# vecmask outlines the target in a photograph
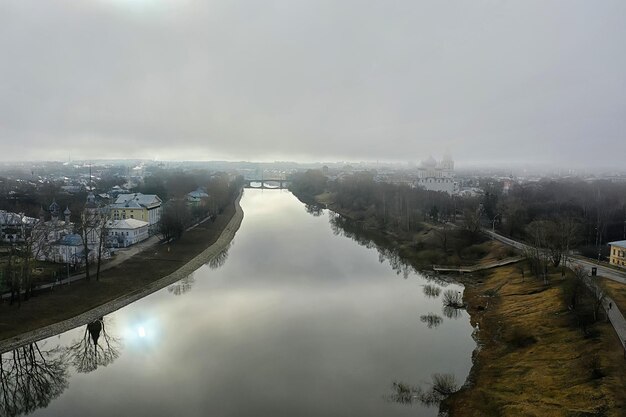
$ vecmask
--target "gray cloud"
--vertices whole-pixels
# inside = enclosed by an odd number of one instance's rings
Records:
[[[529,160],[581,163],[600,158],[607,163],[620,164],[625,151],[626,109],[626,4],[622,0],[597,2],[579,1],[395,1],[391,2],[355,0],[330,1],[154,0],[111,0],[36,2],[0,0],[0,159],[66,158],[68,153],[84,158],[137,156],[176,159],[357,159],[412,160],[449,149],[460,161]]]

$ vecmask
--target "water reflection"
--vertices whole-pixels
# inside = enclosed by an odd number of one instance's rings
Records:
[[[424,323],[426,324],[429,329],[438,327],[443,322],[443,318],[433,313],[428,313],[428,314],[420,316],[420,320]]]
[[[432,382],[427,389],[418,386],[414,386],[401,382],[393,382],[392,387],[392,393],[387,396],[388,401],[399,403],[405,405],[411,405],[417,403],[427,406],[437,406],[446,398],[455,392],[459,389],[455,376],[452,374],[432,374]]]
[[[462,315],[462,310],[454,307],[447,306],[443,306],[442,310],[445,317],[449,318],[450,319],[457,319],[461,317]]]
[[[317,217],[321,216],[324,212],[324,208],[317,204],[305,204],[305,210],[307,213]]]
[[[423,287],[423,291],[426,296],[430,298],[436,298],[440,295],[441,291],[441,288],[437,286],[429,284],[428,284]]]
[[[192,290],[177,298],[166,288],[119,310],[100,322],[47,339],[48,346],[58,345],[68,368],[70,386],[45,409],[33,412],[33,417],[148,415],[152,417],[217,415],[224,416],[257,415],[342,417],[347,415],[400,417],[437,415],[437,410],[418,403],[408,408],[381,398],[393,380],[427,381],[434,372],[447,372],[464,381],[471,366],[471,353],[475,346],[469,320],[446,320],[434,331],[414,318],[439,312],[442,297],[431,299],[422,292],[427,283],[442,287],[436,280],[428,282],[411,268],[399,267],[400,258],[364,238],[364,246],[335,235],[344,231],[330,229],[328,209],[316,217],[308,214],[289,192],[247,190],[242,201],[245,217],[237,236],[237,245],[221,253],[214,262],[195,271]],[[103,361],[77,356],[90,353],[106,346],[104,334],[123,337],[123,347],[111,343],[119,356],[103,368]],[[72,365],[91,362],[89,373],[80,373]],[[397,279],[398,270],[408,272],[408,280]],[[451,282],[446,289],[461,289]],[[68,346],[76,346],[71,356],[67,351]],[[100,357],[116,356],[100,353]]]
[[[333,212],[329,212],[329,219],[330,225],[334,234],[347,237],[355,241],[360,245],[369,249],[373,248],[377,250],[379,256],[378,258],[380,263],[387,262],[398,275],[402,275],[406,279],[409,275],[419,273],[416,269],[402,258],[396,249],[377,235],[368,231],[355,222]]]
[[[38,343],[32,343],[9,352],[2,354],[0,365],[0,415],[10,417],[31,413],[36,409],[45,407],[68,387],[68,363],[61,351],[57,348],[49,350],[42,349]]]
[[[175,283],[169,286],[168,287],[168,291],[173,294],[177,296],[184,294],[190,291],[192,287],[195,282],[194,273],[193,273]]]
[[[103,317],[88,324],[87,324],[81,338],[72,342],[65,350],[65,355],[79,373],[87,373],[95,371],[99,367],[109,365],[119,357],[121,346],[120,340],[110,335]]]
[[[223,266],[226,262],[228,258],[228,254],[230,249],[231,249],[234,244],[234,240],[232,240],[227,247],[226,247],[210,260],[209,259],[208,266],[212,269],[217,269]]]

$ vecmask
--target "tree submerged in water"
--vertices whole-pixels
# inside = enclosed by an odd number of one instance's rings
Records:
[[[453,308],[458,309],[462,309],[466,307],[463,301],[462,293],[459,291],[450,290],[446,290],[443,295],[443,302],[444,306]]]
[[[422,315],[420,318],[421,321],[426,324],[429,329],[438,327],[443,322],[443,318],[433,313],[430,313],[426,315]]]
[[[439,296],[441,292],[441,288],[437,286],[430,284],[428,284],[423,287],[423,292],[427,297],[431,298],[435,298]]]
[[[418,386],[414,386],[401,382],[393,382],[392,387],[392,393],[387,398],[389,401],[407,405],[411,405],[417,403],[430,407],[431,406],[439,405],[445,398],[458,391],[459,387],[453,374],[432,374],[432,382],[430,388],[426,390]]]

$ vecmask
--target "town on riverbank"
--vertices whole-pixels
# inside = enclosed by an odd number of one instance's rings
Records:
[[[0,350],[4,352],[84,324],[97,322],[101,317],[187,276],[204,263],[223,260],[243,216],[239,201],[243,188],[280,189],[288,186],[313,216],[325,208],[336,213],[331,225],[368,246],[373,241],[395,264],[409,266],[435,282],[449,279],[466,287],[461,299],[449,299],[446,312],[468,311],[478,345],[474,353],[472,371],[464,384],[437,387],[442,393],[424,395],[423,381],[401,381],[394,385],[392,398],[408,403],[426,401],[453,416],[581,415],[620,416],[624,405],[626,323],[621,312],[626,310],[626,275],[622,269],[622,248],[624,183],[610,178],[518,178],[484,173],[458,175],[449,156],[441,161],[428,160],[414,168],[402,169],[344,166],[238,166],[221,172],[199,167],[137,165],[127,170],[90,163],[43,169],[38,173],[13,170],[1,177],[0,256],[3,295],[0,310]],[[422,318],[427,323],[437,323],[434,315]]]
[[[0,346],[3,351],[32,339],[36,340],[93,317],[102,317],[103,310],[111,311],[189,274],[189,266],[199,256],[204,264],[226,249],[243,216],[238,203],[243,183],[239,176],[220,172],[198,171],[192,173],[162,169],[152,173],[146,182],[136,168],[131,176],[123,176],[115,169],[82,165],[64,169],[63,176],[75,174],[66,184],[50,174],[41,186],[15,178],[2,180],[5,210],[0,211],[0,285],[2,289],[2,301],[0,305]],[[38,209],[40,214],[38,219],[29,215]],[[44,187],[52,194],[40,193]],[[67,208],[61,212],[61,204]]]

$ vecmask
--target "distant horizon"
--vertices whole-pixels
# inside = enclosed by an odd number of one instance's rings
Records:
[[[79,158],[70,160],[48,159],[0,160],[0,165],[7,166],[16,165],[50,163],[68,164],[90,164],[124,162],[158,163],[169,164],[260,164],[269,165],[273,164],[316,165],[322,166],[326,164],[339,165],[366,165],[370,167],[377,165],[382,167],[386,166],[407,169],[419,167],[420,162],[431,156],[437,161],[443,157],[436,154],[429,154],[425,157],[415,160],[330,160],[291,160],[287,159],[261,160],[227,159],[157,159],[136,157],[130,158]],[[570,171],[575,174],[586,173],[603,173],[612,172],[626,175],[626,169],[618,166],[582,166],[578,165],[562,166],[546,162],[537,161],[533,162],[515,161],[482,162],[474,161],[466,161],[455,159],[453,153],[452,155],[455,165],[455,170],[503,170],[537,172],[543,173],[547,171],[551,172]]]

